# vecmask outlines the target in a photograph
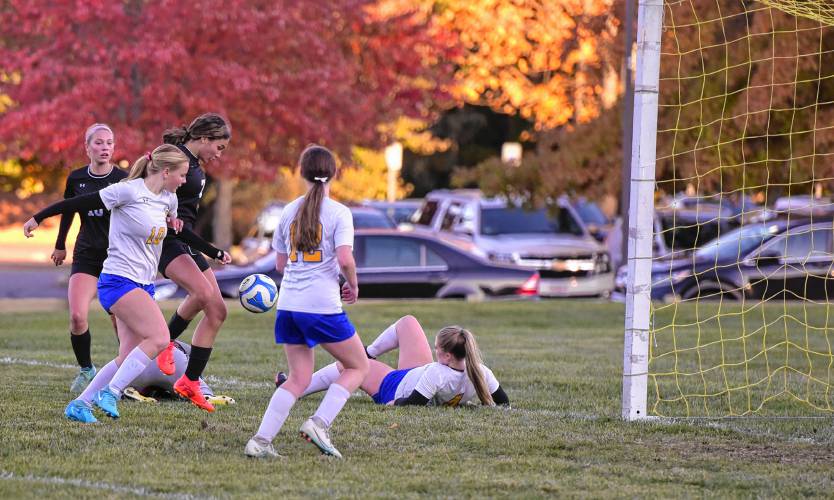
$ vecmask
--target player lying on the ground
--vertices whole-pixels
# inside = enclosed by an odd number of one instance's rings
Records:
[[[174,384],[185,373],[191,350],[191,345],[178,341],[174,341],[175,347],[173,355],[174,365],[174,372],[167,376],[161,371],[156,363],[149,364],[141,374],[131,383],[131,387],[126,388],[123,395],[128,398],[143,402],[155,402],[159,398],[171,398],[175,396]],[[202,393],[208,401],[215,405],[235,404],[234,398],[223,395],[215,395],[212,390],[202,378],[198,379]]]
[[[434,349],[437,358],[435,362],[426,336],[419,322],[412,316],[404,316],[390,326],[366,349],[370,360],[370,370],[360,387],[378,404],[393,405],[415,405],[456,406],[470,403],[477,397],[483,405],[509,405],[509,399],[490,369],[481,363],[481,357],[473,333],[457,326],[446,326],[437,333]],[[332,363],[314,373],[310,384],[302,396],[325,390],[337,378],[342,369],[340,363]],[[399,348],[397,370],[375,359],[385,353]],[[283,383],[283,373],[279,372],[275,385]]]

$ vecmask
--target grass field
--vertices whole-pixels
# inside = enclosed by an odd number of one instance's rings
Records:
[[[830,419],[774,420],[744,419],[628,424],[619,420],[622,353],[622,305],[565,301],[536,303],[397,302],[356,304],[347,310],[366,343],[403,313],[415,314],[431,334],[445,324],[460,323],[476,332],[487,361],[513,402],[513,409],[390,408],[374,405],[367,396],[353,397],[334,425],[332,438],[347,459],[342,462],[326,458],[297,436],[298,425],[318,406],[320,394],[298,402],[275,444],[285,459],[270,461],[246,459],[242,447],[255,430],[273,389],[271,380],[284,355],[272,342],[271,315],[256,316],[232,306],[207,373],[216,392],[233,396],[239,402],[209,415],[183,402],[171,401],[156,405],[122,402],[122,419],[86,426],[64,420],[61,412],[70,398],[67,388],[74,373],[64,311],[3,313],[0,328],[0,497],[234,497],[542,497],[546,496],[617,497],[657,496],[768,497],[832,496],[834,436]],[[94,360],[100,365],[114,355],[114,342],[105,317],[97,312],[92,321]],[[331,359],[321,352],[316,361],[320,367]]]

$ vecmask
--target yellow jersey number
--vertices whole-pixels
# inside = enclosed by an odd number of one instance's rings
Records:
[[[151,233],[147,239],[146,242],[147,245],[158,245],[162,241],[165,236],[167,231],[167,227],[153,227]]]
[[[315,250],[307,252],[301,252],[303,262],[310,263],[318,263],[322,262],[322,252],[320,248]],[[295,226],[295,222],[292,222],[290,228],[290,235],[291,251],[288,259],[292,262],[298,262],[298,250],[291,244],[294,240]],[[317,235],[316,246],[320,245],[322,240],[322,233],[323,229],[321,223],[318,223],[317,230]]]

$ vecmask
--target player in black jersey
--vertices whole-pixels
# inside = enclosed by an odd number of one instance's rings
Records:
[[[175,339],[185,330],[190,322],[202,310],[205,316],[198,323],[192,338],[192,350],[185,373],[174,385],[174,390],[197,406],[209,412],[214,411],[214,407],[202,394],[199,381],[210,356],[215,338],[226,317],[227,311],[214,274],[204,257],[185,243],[177,234],[169,233],[165,238],[158,270],[187,291],[188,295],[175,311],[168,324],[171,342],[157,357],[157,365],[164,374],[170,375],[175,369],[173,352]],[[189,159],[189,168],[185,183],[177,190],[178,204],[178,215],[186,228],[193,228],[205,184],[205,173],[202,166],[220,157],[228,145],[231,135],[230,126],[223,117],[214,113],[206,113],[196,118],[190,125],[166,130],[162,136],[165,143],[177,145]]]
[[[68,288],[71,342],[80,370],[71,385],[70,390],[75,393],[80,393],[94,376],[97,371],[91,360],[91,337],[88,324],[89,304],[96,294],[98,278],[107,255],[110,214],[107,210],[99,209],[80,213],[81,225],[75,244]],[[114,150],[114,134],[108,125],[97,123],[90,126],[85,133],[86,151],[90,159],[89,164],[71,172],[67,179],[64,195],[65,199],[96,192],[127,177],[127,173],[111,163]],[[54,251],[51,257],[56,266],[62,264],[66,257],[66,238],[75,214],[62,215]]]

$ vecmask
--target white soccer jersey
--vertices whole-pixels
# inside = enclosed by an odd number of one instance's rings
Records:
[[[456,406],[477,400],[477,394],[474,386],[464,372],[458,371],[440,363],[434,362],[410,370],[401,381],[395,392],[395,399],[407,397],[415,390],[428,399],[430,405],[441,406]],[[481,369],[490,394],[495,392],[499,388],[499,383],[490,369],[482,364]]]
[[[320,212],[321,244],[314,252],[296,252],[291,243],[295,216],[303,201],[302,197],[293,201],[283,209],[280,222],[273,238],[272,247],[278,252],[289,256],[280,286],[277,309],[289,311],[323,314],[333,314],[342,312],[341,295],[338,278],[340,269],[336,256],[336,248],[340,246],[353,246],[354,230],[351,212],[347,207],[328,198],[323,198]]]
[[[156,277],[163,241],[167,231],[167,215],[176,216],[178,203],[176,195],[164,190],[158,195],[151,192],[145,185],[144,179],[140,178],[114,184],[98,191],[106,207],[111,213],[108,254],[101,272],[125,277],[142,284],[151,284]]]

